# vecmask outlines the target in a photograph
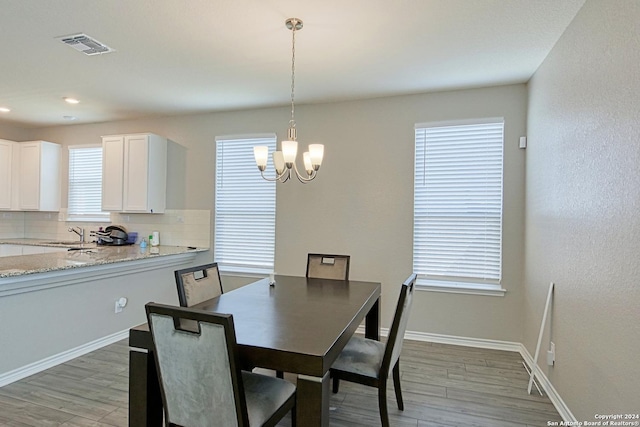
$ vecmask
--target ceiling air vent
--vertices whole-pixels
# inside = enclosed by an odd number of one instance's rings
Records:
[[[76,34],[73,35],[58,37],[59,40],[77,50],[87,55],[92,55],[108,53],[115,50],[84,34]]]

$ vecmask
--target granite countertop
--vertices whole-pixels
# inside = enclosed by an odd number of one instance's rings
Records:
[[[98,246],[94,243],[86,243],[80,246],[79,242],[52,243],[48,240],[24,239],[0,239],[0,244],[9,244],[57,247],[62,249],[70,247],[83,249],[39,254],[0,257],[0,279],[15,276],[94,266],[115,263],[141,260],[187,253],[208,251],[208,248],[199,248],[176,246],[162,246],[142,248],[138,245],[120,246]]]

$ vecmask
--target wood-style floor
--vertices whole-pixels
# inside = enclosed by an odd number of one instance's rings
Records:
[[[398,411],[391,385],[388,404],[392,426],[415,427],[450,426],[509,427],[547,426],[547,421],[561,421],[560,417],[548,398],[526,392],[528,376],[522,365],[522,358],[516,353],[412,341],[406,340],[401,358],[402,383],[405,411]],[[76,427],[128,427],[128,342],[124,340],[4,387],[0,388],[0,427],[40,427],[53,426]],[[331,427],[368,427],[380,425],[376,389],[341,381],[339,393],[331,396]],[[290,426],[289,416],[278,426]]]

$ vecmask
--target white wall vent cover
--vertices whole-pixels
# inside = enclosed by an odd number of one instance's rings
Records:
[[[81,33],[67,36],[57,37],[57,39],[79,51],[87,55],[93,55],[113,52],[114,50],[91,37]]]

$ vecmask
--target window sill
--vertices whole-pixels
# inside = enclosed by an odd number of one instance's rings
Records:
[[[219,273],[228,276],[244,277],[255,278],[263,278],[268,276],[273,271],[268,269],[260,268],[245,267],[229,266],[219,265]]]
[[[506,292],[500,285],[484,284],[457,282],[446,282],[422,279],[418,279],[416,283],[416,289],[422,291],[464,294],[491,296],[504,296]]]
[[[97,216],[93,217],[87,216],[69,216],[65,218],[65,222],[82,222],[105,223],[110,223],[112,222],[110,216]]]

